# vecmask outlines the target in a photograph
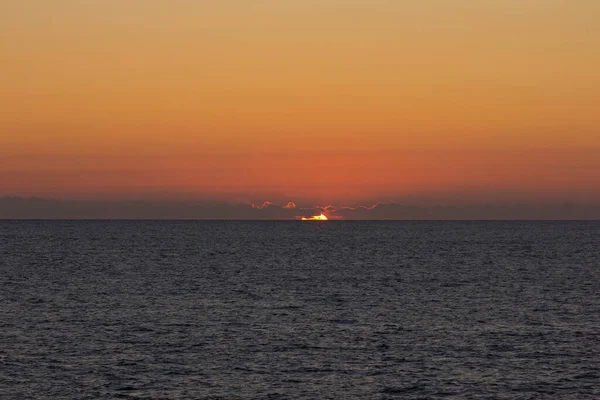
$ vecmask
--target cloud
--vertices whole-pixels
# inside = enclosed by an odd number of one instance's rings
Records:
[[[352,220],[572,220],[600,220],[600,205],[562,204],[541,205],[537,204],[488,204],[424,206],[389,203],[378,203],[370,206],[340,207],[330,211],[331,216]]]
[[[273,205],[274,204],[268,201],[266,201],[260,206],[256,206],[255,204],[251,204],[251,208],[258,209],[264,209],[268,207],[272,207]]]
[[[278,205],[266,200],[259,206],[252,204],[235,204],[203,201],[189,202],[131,201],[102,202],[98,201],[75,201],[38,198],[2,197],[0,201],[0,219],[228,219],[251,220],[298,219],[323,213],[331,220],[339,219],[350,220],[539,220],[600,220],[600,205],[565,204],[551,205],[522,204],[504,205],[446,205],[430,206],[408,205],[392,203],[378,203],[371,205],[345,206],[335,206],[331,205],[308,207],[298,207],[294,202]]]

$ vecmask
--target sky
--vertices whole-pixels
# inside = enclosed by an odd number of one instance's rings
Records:
[[[600,2],[596,0],[318,0],[222,0],[218,1],[164,0],[0,0],[0,196],[40,197],[70,201],[203,201],[249,204],[267,201],[311,206],[373,204],[388,202],[419,205],[600,203]]]

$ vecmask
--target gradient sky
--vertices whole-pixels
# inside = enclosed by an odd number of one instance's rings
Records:
[[[493,202],[600,202],[600,1],[596,0],[303,0],[138,0],[0,0],[0,194],[75,199],[214,198],[237,202],[264,200],[349,204],[408,199],[454,203]]]

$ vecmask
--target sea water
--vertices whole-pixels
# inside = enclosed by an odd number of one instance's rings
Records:
[[[600,399],[600,222],[429,222],[271,221],[267,222],[181,221],[0,221],[0,399],[239,399],[540,399]]]

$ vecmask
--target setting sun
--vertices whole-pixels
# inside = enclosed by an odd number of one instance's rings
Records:
[[[323,215],[325,214],[321,214],[317,216],[307,217],[302,217],[302,220],[305,221],[311,221],[324,220],[328,220],[327,216]]]

